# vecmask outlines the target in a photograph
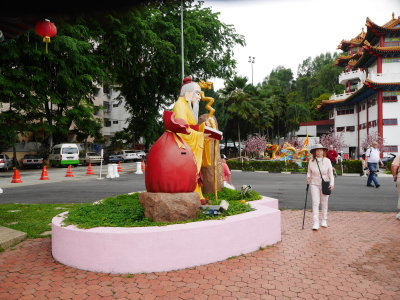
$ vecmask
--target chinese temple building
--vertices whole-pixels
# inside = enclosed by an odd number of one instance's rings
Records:
[[[349,147],[343,151],[352,159],[363,153],[362,143],[367,137],[376,134],[384,140],[384,152],[389,152],[398,155],[400,142],[400,128],[398,122],[400,114],[400,17],[396,18],[393,13],[390,21],[380,27],[368,18],[366,20],[366,32],[362,32],[350,41],[342,40],[338,47],[343,53],[335,60],[335,65],[343,67],[344,71],[339,76],[339,83],[345,85],[345,90],[343,94],[331,96],[329,100],[323,100],[317,109],[329,111],[329,119],[333,120],[334,127],[336,132],[344,132],[345,142]]]

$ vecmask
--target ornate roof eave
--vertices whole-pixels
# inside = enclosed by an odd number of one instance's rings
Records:
[[[358,52],[345,56],[341,56],[337,57],[333,65],[335,65],[343,67],[347,65],[350,61],[356,60],[357,57],[361,57],[363,52],[361,51],[356,51]]]
[[[362,32],[359,34],[354,38],[349,41],[345,40],[342,40],[340,44],[338,45],[337,49],[340,49],[345,51],[353,45],[353,47],[361,46],[365,38],[366,33],[364,32],[364,28],[362,28]]]
[[[366,21],[367,31],[365,38],[366,40],[371,41],[378,36],[380,36],[386,34],[393,34],[400,35],[400,27],[394,27],[400,24],[400,20],[399,18],[395,19],[392,15],[392,20],[385,24],[386,25],[380,26],[378,25],[373,22],[367,17]]]
[[[394,53],[399,52],[400,54],[400,46],[393,46],[387,47],[373,46],[367,41],[365,41],[363,47],[366,50],[376,54],[389,53]]]
[[[320,110],[325,108],[331,105],[348,102],[360,95],[366,91],[371,89],[376,90],[382,88],[386,88],[390,86],[396,86],[400,87],[400,82],[392,83],[386,83],[374,82],[368,78],[364,81],[364,85],[359,89],[355,92],[346,98],[338,100],[322,100],[320,104],[315,108],[319,110]]]

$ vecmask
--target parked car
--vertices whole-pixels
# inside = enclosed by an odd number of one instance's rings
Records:
[[[117,154],[112,154],[105,156],[105,163],[114,163],[123,162],[124,160],[122,156]]]
[[[392,153],[390,153],[389,156],[384,157],[382,158],[382,162],[386,167],[388,162],[391,162],[395,159],[396,155]]]
[[[142,150],[133,150],[141,159],[145,159],[146,155],[146,153]]]
[[[100,154],[95,152],[88,152],[81,156],[80,159],[80,163],[84,165],[88,165],[89,163],[94,164],[101,164],[102,160],[103,160]]]
[[[142,158],[134,151],[136,150],[122,150],[119,152],[115,154],[118,155],[122,157],[123,159],[123,161],[140,161]]]
[[[29,154],[25,154],[22,160],[22,167],[25,168],[41,168],[43,165],[43,159],[41,156],[37,155]]]
[[[8,155],[4,154],[0,154],[0,170],[4,170],[7,171],[14,166],[13,165],[12,159],[9,158]]]

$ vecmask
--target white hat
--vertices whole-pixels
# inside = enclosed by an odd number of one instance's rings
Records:
[[[318,149],[322,149],[326,151],[328,150],[327,148],[320,144],[317,144],[315,145],[311,148],[310,153],[312,153],[312,154]]]

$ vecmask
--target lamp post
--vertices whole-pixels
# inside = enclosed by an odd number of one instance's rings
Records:
[[[253,86],[253,65],[255,62],[255,57],[253,57],[249,56],[249,60],[248,61],[251,65],[251,72],[252,84]]]

